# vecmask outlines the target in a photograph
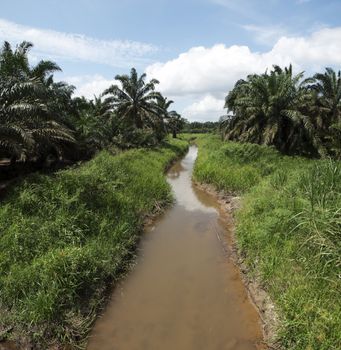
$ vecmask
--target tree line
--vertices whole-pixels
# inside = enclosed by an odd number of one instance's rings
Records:
[[[317,73],[312,77],[304,78],[304,71],[294,75],[292,65],[282,68],[275,65],[273,69],[262,74],[252,74],[241,80],[237,81],[234,87],[227,95],[225,101],[225,107],[228,111],[227,115],[220,119],[220,129],[224,139],[252,143],[271,145],[283,153],[288,154],[298,154],[316,157],[331,157],[341,159],[341,71],[336,72],[331,68],[326,68],[325,73]]]
[[[169,132],[175,137],[186,122],[176,111],[170,109],[172,102],[155,89],[159,81],[153,79],[147,82],[145,73],[139,76],[135,68],[131,69],[130,75],[116,75],[117,85],[110,86],[99,96],[90,101],[84,97],[73,97],[75,87],[64,82],[55,82],[54,73],[62,70],[56,63],[48,60],[42,60],[35,65],[31,65],[28,58],[29,51],[33,47],[32,43],[25,41],[13,48],[5,41],[0,51],[0,159],[10,159],[11,164],[30,162],[42,166],[48,162],[73,161],[89,158],[98,150],[112,145],[124,148],[143,146],[154,146],[161,142]]]

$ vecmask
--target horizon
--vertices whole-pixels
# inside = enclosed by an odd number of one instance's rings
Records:
[[[71,2],[38,0],[19,4],[23,11],[17,12],[19,0],[3,4],[0,19],[0,39],[15,45],[25,40],[33,43],[34,47],[30,54],[30,63],[35,63],[41,59],[52,59],[64,70],[55,77],[76,86],[75,95],[90,98],[99,94],[113,83],[115,74],[127,74],[135,66],[139,73],[147,72],[147,79],[155,78],[161,81],[157,89],[174,101],[174,108],[189,121],[217,121],[224,112],[224,98],[236,81],[251,73],[262,73],[274,64],[286,66],[292,63],[295,71],[304,71],[309,75],[328,66],[339,69],[341,61],[341,28],[338,17],[341,9],[341,2],[329,0],[322,4],[315,0],[290,0],[284,4],[277,0],[258,1],[212,0],[198,0],[176,1],[162,0],[157,2],[129,0],[124,3],[102,0],[95,3],[89,0]]]

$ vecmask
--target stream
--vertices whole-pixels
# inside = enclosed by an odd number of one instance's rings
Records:
[[[265,349],[261,346],[263,339],[260,321],[257,311],[250,301],[238,270],[229,258],[219,237],[228,242],[231,224],[221,213],[216,198],[195,186],[191,180],[192,172],[197,153],[197,147],[191,146],[186,156],[171,167],[167,174],[167,180],[171,186],[175,197],[175,204],[156,220],[146,231],[141,240],[136,265],[124,280],[116,287],[104,312],[96,322],[89,339],[87,350],[242,350]]]

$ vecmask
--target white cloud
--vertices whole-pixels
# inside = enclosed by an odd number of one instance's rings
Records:
[[[147,67],[146,71],[149,77],[160,79],[160,88],[163,93],[173,95],[210,93],[215,94],[226,92],[232,87],[237,80],[251,73],[261,73],[274,64],[278,64],[282,66],[292,63],[297,70],[304,69],[308,71],[322,69],[326,66],[336,66],[341,64],[341,27],[325,28],[313,33],[308,37],[281,37],[270,50],[263,53],[251,51],[248,47],[235,45],[228,47],[222,44],[207,48],[203,47],[194,47],[174,59],[164,63],[156,63]]]
[[[224,106],[224,99],[220,99],[208,94],[200,98],[195,102],[185,108],[182,113],[182,116],[190,120],[194,121],[194,120],[198,121],[217,120],[220,116],[224,114],[223,108]]]
[[[156,78],[160,81],[159,90],[175,101],[174,108],[182,112],[183,116],[191,120],[217,120],[223,113],[224,97],[238,79],[244,78],[251,73],[261,73],[274,64],[283,66],[293,63],[295,71],[306,70],[308,74],[321,70],[328,66],[333,66],[337,69],[341,69],[341,27],[322,28],[305,37],[301,36],[291,37],[284,36],[277,40],[270,50],[263,52],[256,52],[245,46],[234,45],[229,47],[219,44],[212,47],[194,47],[181,54],[176,58],[163,63],[157,63],[150,65],[146,68],[147,78]],[[99,95],[103,90],[115,82],[100,75],[90,75],[92,76],[70,77],[64,79],[77,86],[76,94],[92,98],[94,94]]]
[[[2,19],[0,19],[0,41],[6,40],[14,43],[18,43],[24,40],[33,42],[36,51],[39,50],[39,54],[45,55],[56,58],[62,58],[70,60],[79,60],[110,65],[118,67],[125,67],[130,66],[136,63],[148,63],[145,57],[157,51],[156,47],[149,44],[132,41],[110,40],[101,40],[82,35],[35,28],[21,25]]]
[[[247,46],[235,46],[227,47],[221,43],[210,48],[198,47],[192,48],[175,59],[164,63],[157,63],[149,66],[146,70],[148,76],[157,78],[160,82],[160,88],[163,93],[172,95],[193,94],[200,94],[209,92],[212,94],[220,93],[231,88],[235,81],[252,72],[260,72],[264,71],[266,67],[272,64],[272,57],[268,57],[263,54],[251,52]]]
[[[183,109],[184,116],[192,120],[206,119],[217,120],[222,113],[218,107],[218,101],[222,101],[224,96],[233,86],[238,79],[244,78],[251,73],[262,73],[267,68],[271,68],[274,63],[283,66],[292,63],[296,71],[305,70],[308,74],[324,69],[327,65],[340,69],[341,63],[341,27],[324,28],[314,32],[308,37],[288,37],[284,36],[277,40],[271,49],[263,53],[251,51],[249,47],[236,45],[228,47],[222,44],[211,47],[194,47],[181,54],[175,59],[162,63],[156,63],[146,67],[146,72],[149,78],[157,78],[160,82],[159,88],[164,94],[174,96],[175,100],[177,96],[187,96],[190,105]]]
[[[255,36],[255,40],[260,43],[266,45],[272,45],[280,38],[289,34],[287,28],[282,25],[267,26],[247,25],[243,25],[242,28],[249,32],[250,32]]]
[[[317,67],[321,68],[328,65],[332,65],[339,66],[341,62],[341,27],[336,27],[334,28],[324,28],[314,32],[308,37],[282,37],[274,46],[272,50],[268,55],[276,60],[281,55],[292,61],[293,63],[301,66],[308,70]]]
[[[113,84],[118,82],[114,80],[107,79],[101,75],[85,75],[83,76],[75,76],[65,77],[63,80],[77,87],[75,92],[75,96],[84,96],[89,99],[93,99],[94,95],[98,96],[106,89]]]

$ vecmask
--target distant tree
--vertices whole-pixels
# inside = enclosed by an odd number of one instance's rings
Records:
[[[319,106],[324,114],[328,119],[325,124],[329,125],[340,122],[341,100],[341,71],[336,72],[331,68],[326,68],[325,73],[318,73],[313,76],[314,83],[311,87],[318,93],[318,100]]]
[[[78,97],[73,100],[75,113],[73,121],[77,136],[78,141],[82,144],[82,147],[88,148],[88,153],[92,153],[97,149],[101,149],[108,146],[113,142],[113,138],[117,131],[117,127],[115,123],[116,116],[112,110],[111,102],[101,97],[94,96],[94,100],[87,100],[83,97]]]
[[[130,75],[118,75],[114,78],[121,83],[121,86],[113,85],[103,92],[103,96],[107,96],[119,119],[123,119],[128,125],[133,125],[138,129],[142,129],[145,127],[149,127],[153,128],[159,120],[160,116],[159,109],[157,105],[157,100],[160,95],[155,90],[155,85],[159,83],[155,78],[148,82],[145,82],[146,74],[142,74],[139,78],[135,68],[132,68]]]
[[[202,133],[215,132],[220,124],[217,122],[210,122],[212,121],[202,122],[196,121],[190,122],[186,120],[185,119],[185,123],[183,127],[183,131],[189,133]]]
[[[325,72],[315,74],[313,78],[314,82],[310,85],[310,89],[315,92],[315,102],[312,108],[316,130],[320,137],[323,141],[330,154],[341,159],[341,71],[336,72],[331,68],[326,68]]]
[[[164,128],[167,132],[171,132],[174,139],[175,138],[177,137],[177,133],[181,131],[185,124],[186,120],[180,116],[182,115],[179,114],[174,110],[169,111],[169,107],[175,102],[173,101],[168,99],[160,94],[160,95],[157,100],[158,105],[159,109],[162,114],[165,126]]]

